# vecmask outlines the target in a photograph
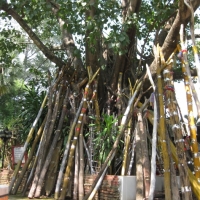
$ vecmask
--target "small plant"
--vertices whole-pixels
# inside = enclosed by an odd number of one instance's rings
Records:
[[[101,126],[100,124],[101,130],[101,131],[94,135],[93,143],[94,147],[94,159],[102,164],[105,160],[112,147],[115,140],[117,136],[117,132],[118,126],[117,128],[116,124],[118,120],[115,116],[111,115],[103,114],[102,117]],[[92,123],[88,126],[92,126],[94,129],[96,125],[93,123]]]

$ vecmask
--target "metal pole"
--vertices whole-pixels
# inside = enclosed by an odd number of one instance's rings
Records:
[[[2,162],[2,170],[4,167],[4,159],[5,149],[5,145],[6,141],[4,139],[3,142],[4,144],[3,149]]]

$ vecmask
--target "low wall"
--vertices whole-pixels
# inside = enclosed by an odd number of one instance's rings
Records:
[[[106,175],[101,186],[94,199],[99,200],[119,200],[120,198],[119,189],[118,191],[119,185],[118,176],[108,175]],[[6,170],[2,170],[1,172],[0,170],[0,185],[9,185],[10,182],[12,177],[13,171]],[[84,178],[84,186],[85,194],[88,192],[93,182],[96,177],[96,175],[86,175]],[[26,176],[25,176],[19,188],[18,192],[20,192],[22,191],[24,187],[24,183],[26,179]],[[1,199],[0,197],[0,200],[7,200],[5,199]]]
[[[8,170],[0,170],[0,185],[5,185],[10,183],[13,172],[14,171]]]
[[[3,169],[5,170],[0,171],[0,185],[9,185],[10,182],[12,178],[13,172],[12,170],[7,170]],[[25,182],[27,177],[27,173],[26,173],[19,187],[18,191],[21,192],[23,191],[24,185]]]
[[[119,181],[118,176],[111,175],[107,175],[105,176],[100,188],[93,199],[96,200],[118,200],[120,199],[119,186]],[[96,175],[86,175],[85,178],[84,184],[85,194],[87,194],[87,193],[91,187],[91,186],[93,182],[96,177]]]
[[[8,185],[0,185],[0,200],[8,200]]]
[[[98,191],[95,195],[94,200],[135,200],[136,188],[136,177],[134,176],[122,176],[106,175]],[[0,185],[6,185],[8,186],[12,177],[13,171],[3,170],[4,171],[0,171]],[[84,180],[84,190],[85,194],[87,194],[91,187],[96,177],[96,175],[85,175]],[[164,177],[158,177],[160,176],[156,177],[156,191],[164,191]],[[23,190],[25,181],[27,176],[25,176],[19,188],[18,192],[20,192]],[[7,200],[6,198],[8,197],[4,196],[0,196],[0,200]],[[177,177],[179,184],[179,178]],[[6,199],[1,199],[4,198]]]

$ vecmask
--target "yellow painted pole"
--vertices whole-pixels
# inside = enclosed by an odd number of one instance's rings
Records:
[[[160,116],[159,122],[160,128],[160,139],[161,147],[164,163],[164,183],[165,193],[165,197],[167,200],[171,200],[171,193],[170,168],[170,162],[167,145],[166,133],[165,116],[164,110],[163,93],[163,88],[161,72],[161,67],[159,55],[160,55],[160,49],[158,45],[157,50],[157,57],[158,55],[157,62],[157,79],[158,97],[159,110]]]

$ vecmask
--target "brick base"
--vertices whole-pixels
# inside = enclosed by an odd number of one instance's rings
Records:
[[[7,196],[0,197],[0,200],[8,200],[8,196],[6,195]]]

